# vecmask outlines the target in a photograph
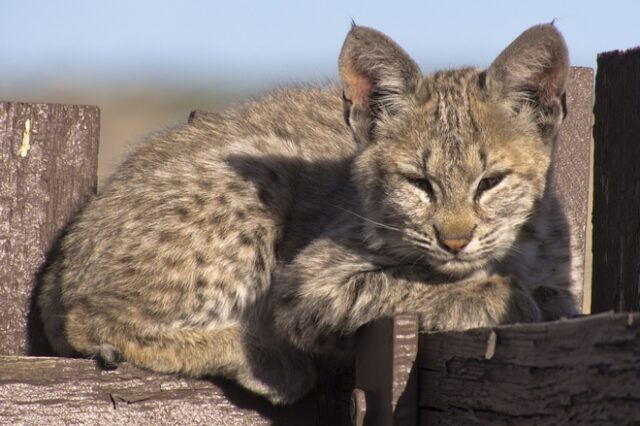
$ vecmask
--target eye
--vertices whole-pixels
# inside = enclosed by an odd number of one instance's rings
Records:
[[[426,193],[429,197],[433,199],[434,197],[434,191],[432,186],[429,180],[425,178],[416,178],[406,177],[407,181],[419,189],[420,189]]]
[[[483,178],[479,183],[476,192],[476,198],[479,198],[484,192],[497,186],[504,178],[507,174],[500,174]]]

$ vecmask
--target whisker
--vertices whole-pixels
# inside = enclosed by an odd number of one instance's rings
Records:
[[[431,244],[433,240],[427,236],[419,233],[419,232],[409,229],[407,229],[406,232],[407,234],[416,240],[427,244]]]
[[[431,250],[430,246],[427,244],[426,244],[423,242],[415,240],[408,240],[416,246],[427,250]]]
[[[429,245],[424,244],[417,241],[411,241],[415,246],[424,249],[425,253],[429,255],[433,260],[440,261],[446,261],[451,259],[447,257],[443,257]]]
[[[401,264],[403,264],[405,260],[411,256],[411,254],[410,253],[406,253],[397,261]]]
[[[422,262],[422,259],[423,261],[425,255],[424,254],[414,260],[413,265],[412,263],[411,267],[415,267],[415,266],[418,262]]]
[[[381,223],[378,222],[361,215],[350,210],[336,205],[330,204],[332,207],[337,208],[343,211],[368,222],[382,228],[392,230],[400,233],[405,234],[405,233],[402,229],[394,227],[393,226]]]
[[[351,210],[334,204],[329,204],[333,207],[343,211],[381,228],[391,230],[399,233],[406,237],[403,239],[412,245],[419,248],[424,249],[431,255],[433,255],[433,250],[431,246],[433,239],[414,230],[407,228],[403,229],[390,225],[379,222],[359,214]],[[424,259],[424,253],[414,262],[414,264]],[[404,259],[410,256],[410,254],[406,254],[403,258]]]

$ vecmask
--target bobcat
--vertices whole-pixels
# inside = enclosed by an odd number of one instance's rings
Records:
[[[486,70],[466,68],[423,75],[414,61],[392,40],[374,29],[353,25],[338,58],[341,86],[291,88],[149,138],[124,161],[102,193],[94,198],[69,226],[43,275],[38,301],[47,337],[58,354],[102,357],[109,364],[123,359],[156,372],[226,376],[277,404],[292,403],[316,385],[315,354],[350,353],[354,332],[369,321],[399,313],[418,313],[422,330],[455,330],[517,322],[550,320],[576,313],[575,284],[581,279],[580,262],[572,253],[572,239],[567,220],[545,187],[551,148],[565,113],[564,94],[569,67],[565,42],[555,27],[550,24],[531,27],[510,44]]]

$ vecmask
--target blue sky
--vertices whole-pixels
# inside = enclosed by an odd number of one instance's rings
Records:
[[[462,65],[486,65],[514,38],[529,26],[554,19],[567,40],[574,65],[594,67],[597,52],[640,46],[640,1],[548,1],[444,1],[341,1],[307,2],[298,0],[266,1],[228,0],[224,1],[106,0],[97,1],[3,0],[0,30],[0,84],[41,84],[48,81],[67,81],[71,84],[137,81],[176,81],[194,85],[215,80],[259,85],[331,78],[336,75],[336,58],[352,18],[359,24],[375,27],[388,34],[407,50],[425,71]]]

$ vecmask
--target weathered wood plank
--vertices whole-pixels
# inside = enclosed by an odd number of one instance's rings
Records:
[[[640,311],[639,273],[640,269],[640,245],[638,241],[640,234],[640,168],[637,163],[640,156],[640,47],[630,50],[609,52],[598,55],[598,71],[596,77],[596,90],[594,138],[594,146],[593,259],[593,294],[592,311],[597,312],[613,309],[617,311]]]
[[[567,114],[558,135],[553,154],[550,175],[550,187],[564,208],[567,216],[574,225],[576,229],[577,248],[583,256],[583,265],[585,272],[585,282],[583,286],[583,294],[579,295],[589,300],[590,292],[590,253],[587,232],[589,221],[589,187],[591,178],[592,150],[593,82],[593,69],[584,67],[572,67],[566,89]]]
[[[416,371],[414,362],[417,351],[418,331],[417,318],[413,315],[398,315],[393,318],[383,318],[359,329],[357,337],[356,374],[356,388],[364,391],[366,396],[366,414],[363,423],[368,426],[379,425],[415,425],[417,421],[417,402]]]
[[[606,313],[576,319],[545,323],[505,326],[489,329],[479,329],[456,333],[437,333],[421,335],[418,352],[420,425],[470,425],[479,424],[516,425],[551,425],[570,424],[591,425],[614,424],[640,424],[640,314],[618,314]]]
[[[32,104],[3,101],[0,105],[0,304],[0,354],[24,354],[28,352],[38,352],[39,340],[33,318],[29,318],[31,298],[36,275],[55,236],[77,208],[90,194],[95,192],[99,127],[99,111],[97,107],[53,104]],[[28,323],[34,333],[30,342],[27,330]]]
[[[101,370],[90,360],[40,357],[0,356],[0,424],[61,425],[75,424],[180,425],[202,424],[217,425],[289,425],[293,426],[317,424],[318,413],[315,395],[311,395],[295,405],[287,407],[275,407],[260,397],[250,394],[231,383],[220,380],[198,380],[151,373],[125,364],[114,370]]]

